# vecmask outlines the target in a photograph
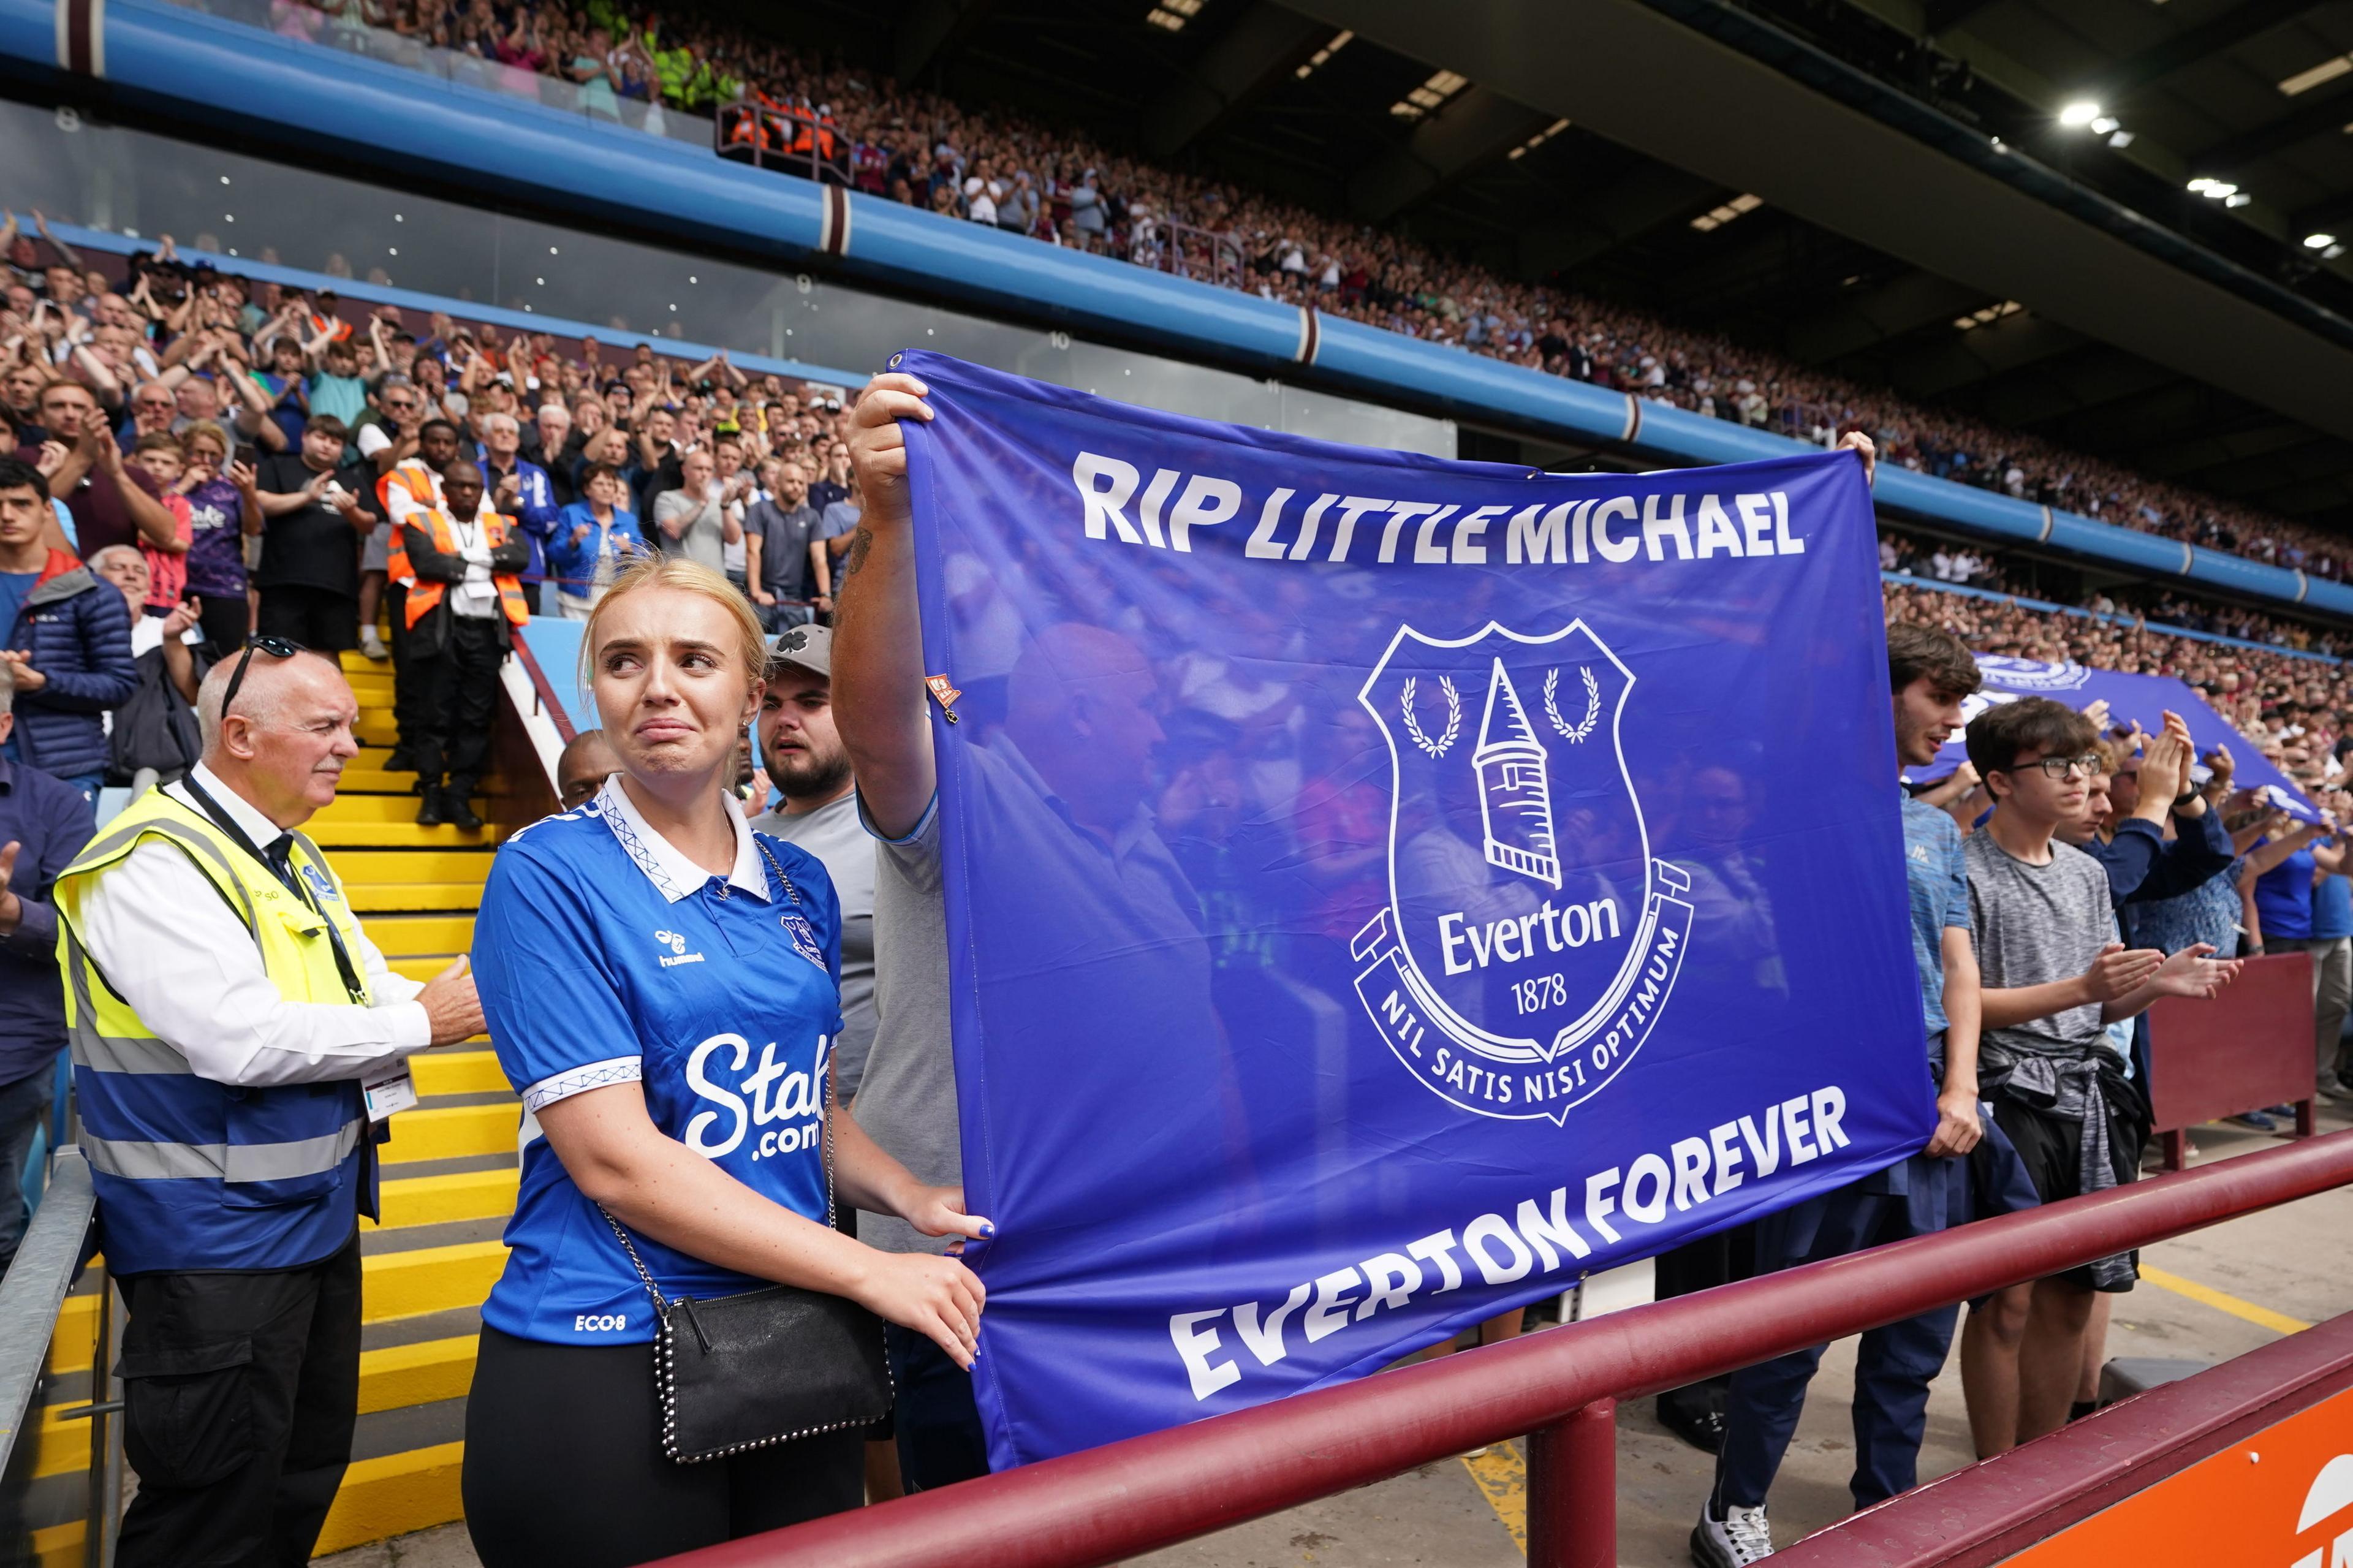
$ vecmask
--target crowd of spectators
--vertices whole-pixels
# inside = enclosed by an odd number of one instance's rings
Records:
[[[1518,283],[1398,234],[1323,216],[1230,182],[1162,168],[1068,128],[966,106],[863,68],[800,52],[762,33],[674,9],[639,10],[601,0],[573,9],[559,0],[272,0],[280,31],[312,38],[353,26],[388,29],[523,73],[579,83],[590,112],[613,113],[623,98],[704,113],[734,102],[760,105],[794,118],[782,151],[800,153],[809,172],[877,196],[1258,294],[1826,446],[1852,428],[1872,434],[1882,460],[2111,522],[2337,580],[2347,577],[2353,552],[2335,535],[1961,415],[1920,405],[1730,339],[1556,287]]]
[[[427,426],[446,424],[454,454],[482,466],[490,502],[530,543],[522,593],[533,611],[584,616],[603,583],[633,555],[658,547],[712,564],[743,587],[771,631],[828,616],[835,560],[859,515],[839,392],[745,373],[723,353],[691,365],[635,345],[498,332],[438,314],[416,320],[387,305],[364,316],[325,293],[308,295],[183,264],[167,239],[115,276],[48,237],[37,247],[9,216],[5,308],[0,308],[0,416],[9,448],[41,470],[56,502],[51,546],[87,560],[115,545],[138,555],[146,571],[136,653],[151,652],[166,616],[187,609],[172,637],[215,658],[259,624],[316,646],[388,653],[376,633],[389,556],[384,477],[428,448]],[[2066,616],[1966,595],[1894,586],[1890,606],[1961,636],[1977,648],[2187,679],[2257,743],[2334,776],[2339,739],[2353,731],[2353,684],[2335,664],[2174,636],[2172,626],[2333,656],[2342,644],[2308,625],[2165,593],[2102,589],[2083,607],[2115,619]],[[1887,530],[1881,536],[1882,567],[1943,584],[2021,594],[2024,572],[1985,551]],[[137,757],[92,759],[100,742],[82,737],[68,776],[128,781]],[[45,733],[39,693],[20,690],[19,743]],[[170,675],[151,659],[151,687]]]
[[[19,718],[7,749],[84,790],[179,774],[196,754],[185,689],[256,629],[327,651],[354,647],[400,667],[403,522],[443,505],[442,473],[458,461],[480,468],[484,504],[523,550],[517,599],[525,611],[584,616],[621,565],[653,548],[703,562],[738,584],[772,631],[829,611],[832,561],[859,516],[837,392],[744,373],[723,353],[696,365],[658,358],[651,348],[495,333],[438,315],[345,311],[332,294],[303,295],[184,264],[168,238],[115,275],[38,228],[37,244],[8,216],[0,240],[7,263],[0,317],[0,446],[41,483],[51,515],[0,576],[0,623],[16,672]],[[109,561],[119,586],[135,566],[138,598],[127,616],[84,610],[88,572]],[[422,710],[403,700],[404,742]]]

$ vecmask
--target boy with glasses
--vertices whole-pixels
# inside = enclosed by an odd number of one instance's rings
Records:
[[[1979,1088],[2046,1204],[2134,1181],[2149,1126],[2147,1103],[2104,1042],[2107,1025],[2137,1016],[2162,995],[2211,997],[2238,972],[2234,962],[2211,960],[2211,946],[2196,943],[2171,956],[2151,950],[2126,951],[2119,938],[2108,879],[2098,861],[2053,836],[2084,819],[2090,780],[2101,768],[2092,721],[2055,701],[2030,697],[1988,710],[1968,727],[1968,754],[1997,803],[1987,826],[1964,842],[1972,929],[1982,978]],[[2070,1414],[2094,1293],[2128,1290],[2137,1275],[2129,1252],[2000,1291],[1973,1306],[1963,1334],[1962,1373],[1978,1453],[1984,1458],[2060,1427]]]

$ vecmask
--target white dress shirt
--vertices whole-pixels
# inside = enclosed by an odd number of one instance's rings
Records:
[[[183,848],[150,838],[92,882],[79,926],[86,948],[108,982],[158,1037],[185,1056],[197,1076],[221,1083],[252,1087],[358,1079],[376,1065],[430,1045],[430,1022],[417,997],[423,984],[390,972],[380,951],[363,934],[354,934],[349,954],[367,976],[373,1005],[288,1002],[270,981],[250,932]],[[258,847],[266,851],[281,831],[201,763],[191,773]],[[165,793],[203,814],[183,784],[174,784]]]

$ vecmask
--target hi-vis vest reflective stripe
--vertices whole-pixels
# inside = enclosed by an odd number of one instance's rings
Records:
[[[413,580],[406,600],[406,624],[411,629],[443,599],[448,584],[438,581]],[[505,574],[492,575],[505,616],[513,626],[527,626],[530,616],[516,574]],[[435,547],[445,553],[456,553],[459,548],[454,527],[445,513],[436,510],[422,519],[411,518],[429,528]],[[478,514],[488,547],[495,551],[508,537],[507,519],[501,514],[487,511]],[[408,562],[404,543],[401,553],[403,563]]]
[[[357,1080],[244,1089],[197,1077],[183,1052],[147,1026],[117,993],[84,947],[79,931],[91,888],[143,841],[161,840],[178,847],[205,875],[251,934],[270,980],[288,1001],[351,1005],[328,933],[329,921],[354,952],[359,930],[320,850],[298,833],[290,859],[326,916],[314,912],[203,814],[154,789],[113,818],[56,880],[54,894],[83,1146],[93,1173],[102,1249],[115,1272],[296,1268],[328,1257],[351,1237],[355,1211],[375,1213],[374,1194],[362,1189],[367,1127]]]
[[[435,508],[439,502],[437,476],[419,458],[406,458],[379,479],[376,489],[382,513],[392,528],[388,546],[387,579],[404,585],[413,585],[415,579],[406,552],[403,525],[410,510]],[[396,492],[401,499],[397,505],[393,500]]]

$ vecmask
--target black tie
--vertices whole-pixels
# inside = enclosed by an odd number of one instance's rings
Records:
[[[270,868],[287,889],[306,904],[310,902],[290,863],[290,855],[294,837],[290,833],[282,833],[265,848],[264,857]]]

